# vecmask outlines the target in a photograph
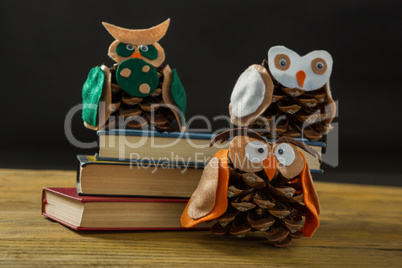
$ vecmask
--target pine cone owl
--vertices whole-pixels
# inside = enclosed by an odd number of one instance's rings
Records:
[[[117,63],[111,68],[104,66],[96,67],[91,70],[83,87],[83,108],[82,117],[87,128],[97,130],[105,128],[124,127],[136,129],[151,128],[161,131],[184,131],[185,125],[186,94],[175,69],[171,70],[169,65],[161,66],[165,59],[164,50],[158,42],[165,34],[169,26],[170,18],[163,23],[148,29],[135,30],[122,28],[105,22],[102,23],[109,33],[116,39],[109,47],[108,55]]]
[[[311,237],[319,225],[320,206],[309,169],[304,156],[297,148],[298,147],[320,159],[320,155],[305,144],[288,137],[281,137],[274,143],[269,143],[260,135],[250,129],[242,128],[224,132],[215,137],[211,145],[218,141],[224,141],[234,137],[229,146],[229,150],[219,150],[208,163],[204,170],[198,186],[191,197],[181,217],[181,222],[184,227],[191,227],[201,222],[213,220],[218,221],[211,229],[212,233],[218,235],[228,234],[241,237],[252,231],[261,231],[269,241],[278,247],[290,246],[293,238],[305,236]]]
[[[262,65],[252,65],[242,73],[234,87],[230,100],[229,109],[232,123],[238,126],[262,130],[268,138],[275,138],[285,136],[296,138],[302,136],[310,140],[319,140],[332,129],[331,123],[335,115],[336,105],[332,98],[329,83],[333,61],[331,55],[325,51],[314,51],[302,57],[293,51],[283,46],[273,46],[268,53],[268,60],[264,60]]]

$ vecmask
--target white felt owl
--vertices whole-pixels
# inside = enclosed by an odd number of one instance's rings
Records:
[[[336,106],[333,100],[329,86],[329,80],[332,70],[333,61],[331,56],[328,52],[321,50],[313,51],[303,56],[283,46],[274,46],[268,50],[268,61],[264,60],[262,65],[252,65],[242,73],[234,87],[230,101],[229,109],[232,123],[238,126],[244,126],[266,130],[266,136],[281,136],[298,137],[302,135],[310,140],[317,140],[332,129],[331,123],[335,115]]]

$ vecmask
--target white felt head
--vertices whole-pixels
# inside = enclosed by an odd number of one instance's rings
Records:
[[[295,52],[283,46],[274,46],[269,49],[268,54],[268,61],[269,69],[272,75],[279,83],[288,88],[297,88],[309,91],[318,89],[325,85],[329,80],[332,70],[333,61],[331,56],[327,51],[319,50],[313,51],[302,57]]]

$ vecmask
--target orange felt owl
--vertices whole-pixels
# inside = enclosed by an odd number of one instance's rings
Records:
[[[245,235],[250,231],[260,231],[277,247],[289,246],[293,238],[305,236],[311,237],[319,225],[320,206],[309,169],[304,156],[298,149],[298,147],[321,160],[320,156],[317,152],[301,142],[288,137],[281,137],[275,142],[271,143],[257,133],[249,129],[239,128],[221,133],[212,140],[211,146],[218,141],[222,142],[233,138],[229,145],[229,149],[218,151],[206,166],[198,185],[181,216],[181,224],[185,227],[191,227],[205,221],[216,220],[217,222],[211,229],[212,233],[219,235],[229,234],[241,237]]]

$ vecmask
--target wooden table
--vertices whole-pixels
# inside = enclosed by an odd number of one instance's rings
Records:
[[[75,172],[64,171],[0,170],[0,266],[29,266],[40,267],[51,266],[55,267],[68,266],[148,266],[247,266],[254,264],[264,267],[275,266],[299,266],[304,267],[321,266],[347,266],[402,267],[402,188],[365,186],[316,182],[316,187],[322,204],[321,225],[313,238],[304,238],[293,241],[293,246],[286,248],[274,248],[262,236],[255,234],[241,239],[232,237],[222,238],[213,237],[206,231],[146,232],[76,232],[46,218],[41,215],[41,190],[43,186],[56,187],[73,187],[75,183]]]

